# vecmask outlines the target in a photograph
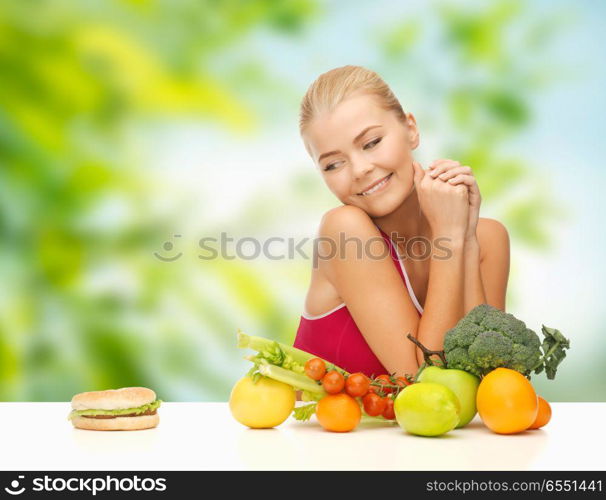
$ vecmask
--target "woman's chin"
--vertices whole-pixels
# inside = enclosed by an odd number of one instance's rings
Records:
[[[405,192],[398,190],[398,192],[393,192],[385,193],[377,197],[356,203],[356,205],[364,210],[371,218],[380,218],[388,215],[396,211],[404,202],[410,194],[410,189]]]

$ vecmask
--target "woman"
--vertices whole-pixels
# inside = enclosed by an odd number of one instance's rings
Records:
[[[344,205],[327,211],[321,221],[310,285],[294,345],[336,364],[350,372],[360,371],[370,376],[382,373],[415,374],[423,359],[422,352],[405,336],[410,333],[432,350],[442,350],[444,333],[477,304],[487,303],[504,310],[509,266],[509,239],[505,227],[495,220],[479,218],[480,193],[470,168],[448,159],[436,160],[424,171],[411,154],[419,146],[419,133],[414,115],[405,112],[389,88],[376,73],[357,66],[346,66],[324,73],[310,87],[301,104],[300,130],[306,148],[319,170],[327,186]],[[429,244],[430,255],[426,258],[417,258],[424,255]]]

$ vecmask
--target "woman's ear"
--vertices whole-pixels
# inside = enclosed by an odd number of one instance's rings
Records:
[[[406,113],[406,121],[408,132],[408,136],[410,144],[411,149],[416,149],[418,146],[420,141],[419,138],[419,133],[415,118],[412,113]]]

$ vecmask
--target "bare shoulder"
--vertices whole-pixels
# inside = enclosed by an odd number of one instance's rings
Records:
[[[498,220],[490,218],[479,218],[477,228],[477,232],[478,242],[480,246],[481,253],[483,256],[492,249],[499,248],[509,248],[509,234],[506,227]]]
[[[363,265],[371,269],[387,268],[387,272],[395,271],[393,264],[386,257],[388,248],[378,228],[368,214],[360,208],[349,205],[343,205],[330,210],[323,215],[318,233],[319,239],[316,248],[319,272],[335,285],[340,276],[358,272]]]
[[[370,217],[365,211],[358,207],[350,205],[344,205],[332,209],[326,212],[322,218],[318,234],[322,237],[329,237],[337,235],[340,233],[364,235],[372,236],[380,234],[374,223]]]
[[[305,305],[307,312],[312,315],[320,314],[344,302],[345,299],[338,287],[339,276],[350,275],[353,268],[358,268],[360,261],[350,253],[372,238],[379,236],[378,240],[382,240],[380,233],[372,220],[365,211],[357,207],[349,205],[343,205],[327,211],[322,217],[318,232],[318,239],[314,246],[314,262],[310,284]],[[373,246],[384,242],[376,241]],[[351,243],[345,244],[346,240]],[[363,258],[363,254],[358,257]]]

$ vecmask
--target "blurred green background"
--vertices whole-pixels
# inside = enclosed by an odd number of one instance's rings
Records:
[[[313,238],[322,213],[338,204],[307,157],[298,135],[298,104],[309,84],[323,71],[350,63],[376,70],[399,96],[405,110],[414,112],[422,134],[417,159],[424,165],[436,158],[451,157],[474,168],[483,196],[483,215],[503,221],[512,238],[512,266],[507,308],[538,332],[542,323],[560,329],[573,343],[555,381],[532,377],[538,392],[551,401],[606,401],[606,356],[603,242],[605,172],[602,166],[604,154],[606,71],[601,59],[606,4],[588,1],[492,1],[322,2],[314,0],[8,1],[0,3],[0,401],[66,401],[78,392],[134,385],[151,386],[165,401],[226,401],[232,384],[249,368],[234,344],[237,329],[292,343],[310,278],[310,259],[200,259],[199,239],[225,232],[232,238]],[[163,262],[153,254],[182,256],[171,262]]]

